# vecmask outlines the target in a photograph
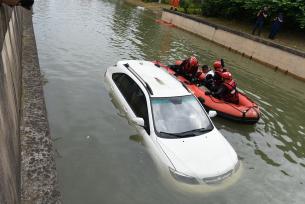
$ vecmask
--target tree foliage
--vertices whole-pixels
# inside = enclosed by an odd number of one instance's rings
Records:
[[[305,27],[305,0],[201,0],[201,10],[203,15],[210,16],[221,16],[221,17],[242,19],[246,18],[251,19],[255,18],[258,11],[266,6],[269,8],[269,16],[276,16],[278,12],[282,12],[285,18],[285,24],[292,27],[298,27],[304,29]],[[194,1],[199,1],[197,0],[191,0]]]

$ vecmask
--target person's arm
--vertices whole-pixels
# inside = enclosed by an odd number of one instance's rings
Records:
[[[267,18],[268,14],[266,10],[264,9],[263,8],[262,13],[263,17],[266,18]]]
[[[185,59],[185,61],[184,59],[180,65],[180,67],[182,67],[186,66],[186,65],[188,61],[188,59]]]
[[[215,92],[212,92],[212,95],[218,97],[222,97],[222,94],[223,96],[226,91],[227,87],[223,85],[219,86],[221,87]]]
[[[218,72],[220,71],[215,71],[214,74],[213,78],[215,81],[219,81],[222,80],[222,77],[220,73]]]
[[[180,74],[181,74],[182,70],[183,72],[183,67],[186,65],[187,61],[188,60],[183,60],[181,64],[177,65],[173,65],[171,66],[174,70],[176,72]]]
[[[262,11],[261,9],[257,14],[257,17],[259,17]]]

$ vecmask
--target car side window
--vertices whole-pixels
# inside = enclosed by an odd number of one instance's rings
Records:
[[[127,102],[137,117],[140,117],[144,119],[145,128],[144,126],[144,128],[149,135],[150,133],[149,126],[148,111],[146,98],[144,94],[141,89],[134,80],[127,75],[123,73],[113,73],[112,77],[115,83]]]

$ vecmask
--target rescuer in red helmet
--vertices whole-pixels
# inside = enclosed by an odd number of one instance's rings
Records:
[[[223,60],[218,60],[214,62],[213,65],[215,72],[214,70],[214,74],[213,78],[215,83],[216,88],[218,86],[222,83],[222,73],[223,73],[227,71],[224,67],[224,63]]]
[[[200,70],[197,71],[196,76],[197,81],[196,81],[199,86],[202,85],[206,86],[206,78],[207,72],[208,74],[211,69],[207,66],[209,65],[203,65]]]
[[[227,71],[224,67],[224,62],[222,58],[221,60],[216,60],[213,64],[213,68],[215,69],[210,71],[206,74],[205,85],[209,90],[214,91],[218,90],[219,86],[223,83],[222,74],[222,73]]]
[[[206,92],[206,95],[212,95],[217,98],[221,99],[228,102],[238,104],[239,102],[237,87],[237,86],[236,82],[232,79],[232,74],[229,72],[223,72],[221,75],[223,82],[216,91],[212,92]]]
[[[195,76],[196,72],[197,74],[199,64],[197,58],[193,56],[191,56],[191,57],[187,59],[182,62],[181,67],[183,72],[188,75]]]
[[[178,73],[182,75],[192,82],[194,82],[196,80],[196,76],[198,69],[199,64],[197,58],[193,56],[190,57],[184,60],[180,64],[173,67],[172,65],[172,68]]]
[[[220,60],[218,60],[214,62],[213,65],[214,69],[217,70],[222,69],[223,68],[222,64]]]

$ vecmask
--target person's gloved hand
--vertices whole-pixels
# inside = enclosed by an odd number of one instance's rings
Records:
[[[196,83],[198,81],[193,77],[191,77],[190,80],[191,83]]]

